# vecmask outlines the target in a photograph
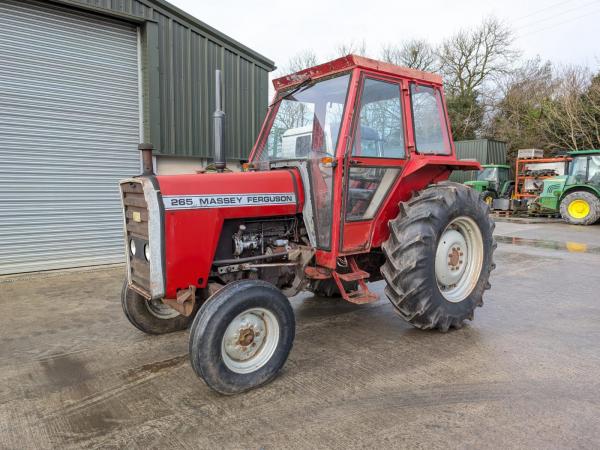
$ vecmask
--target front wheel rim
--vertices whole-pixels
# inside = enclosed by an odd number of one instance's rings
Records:
[[[453,303],[459,303],[469,296],[477,284],[482,270],[484,254],[483,239],[479,227],[473,219],[462,215],[452,220],[443,231],[438,242],[435,261],[435,272],[437,284],[441,293],[446,300]]]
[[[162,300],[151,299],[153,300],[145,300],[146,307],[149,312],[154,316],[162,320],[167,320],[172,319],[180,315],[176,310],[175,310],[161,301]]]
[[[280,331],[279,322],[272,312],[264,308],[251,308],[236,316],[229,324],[222,339],[221,350],[222,359],[227,368],[236,373],[245,374],[253,372],[264,366],[272,357],[279,343]]]

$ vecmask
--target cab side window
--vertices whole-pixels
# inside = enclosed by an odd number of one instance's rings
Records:
[[[355,131],[355,138],[352,152],[353,156],[362,157],[399,158],[405,158],[405,145],[402,109],[400,99],[400,85],[375,79],[366,78],[363,85],[363,90],[361,95],[359,123]]]
[[[600,184],[600,156],[591,156],[589,160],[588,173],[588,180],[594,184]]]
[[[415,139],[415,143],[417,152],[423,154],[441,154],[446,155],[451,153],[451,149],[449,139],[442,98],[440,90],[433,87],[419,85],[415,83],[411,83],[411,101]]]

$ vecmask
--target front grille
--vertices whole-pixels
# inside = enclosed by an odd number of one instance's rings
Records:
[[[121,190],[123,197],[126,236],[127,242],[126,246],[128,254],[130,273],[132,283],[140,290],[148,294],[150,293],[150,264],[146,259],[144,253],[144,247],[148,244],[149,238],[148,213],[148,208],[144,194],[142,184],[138,182],[128,181],[121,184]],[[130,242],[133,240],[136,246],[136,254],[132,255],[130,248]]]

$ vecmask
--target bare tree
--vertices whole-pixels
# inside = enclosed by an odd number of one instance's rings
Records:
[[[512,48],[513,36],[511,30],[501,22],[492,17],[484,20],[480,26],[472,30],[461,31],[444,41],[438,50],[438,54],[441,70],[444,75],[448,90],[454,95],[472,95],[482,88],[485,83],[509,72],[513,62],[519,54]]]
[[[437,56],[432,46],[425,40],[412,39],[399,46],[394,44],[388,44],[383,46],[381,50],[381,58],[385,61],[393,64],[412,68],[425,71],[434,72],[438,70],[439,66]]]
[[[483,21],[481,25],[471,30],[463,30],[443,41],[437,52],[441,71],[444,77],[448,102],[448,108],[453,128],[454,139],[473,139],[479,135],[489,113],[498,80],[509,73],[518,54],[512,47],[513,37],[510,29],[495,18],[488,18]]]
[[[552,65],[549,61],[542,61],[539,57],[525,62],[521,66],[503,78],[497,85],[491,119],[487,125],[485,134],[507,142],[509,146],[509,159],[514,159],[518,148],[545,148],[552,147],[551,141],[544,130],[546,118],[545,109],[552,100],[557,88]]]
[[[282,67],[278,72],[282,75],[288,74],[300,71],[309,67],[311,67],[317,64],[317,57],[315,53],[312,49],[307,49],[296,54],[289,58],[285,66]]]
[[[572,66],[562,69],[558,74],[557,89],[552,102],[548,102],[545,108],[546,121],[543,122],[544,130],[555,147],[572,149],[595,148],[600,144],[600,132],[598,122],[600,118],[600,81],[597,76],[593,77],[586,67]]]
[[[367,47],[366,42],[363,38],[362,40],[353,40],[351,41],[338,43],[334,48],[334,57],[339,57],[354,54],[361,56],[367,56]]]
[[[555,68],[548,62],[543,63],[537,59],[528,61],[520,68],[514,71],[499,87],[499,99],[495,105],[493,117],[487,130],[488,134],[495,136],[508,142],[511,157],[517,148],[535,147],[548,149],[555,154],[567,149],[597,148],[600,144],[600,75],[593,75],[588,68],[579,66]]]

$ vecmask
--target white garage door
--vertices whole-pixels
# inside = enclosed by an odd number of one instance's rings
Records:
[[[117,183],[119,179],[139,173],[138,143],[140,139],[139,119],[137,30],[135,26],[42,3],[0,0],[0,274],[4,274],[118,262],[123,260],[122,223]]]

